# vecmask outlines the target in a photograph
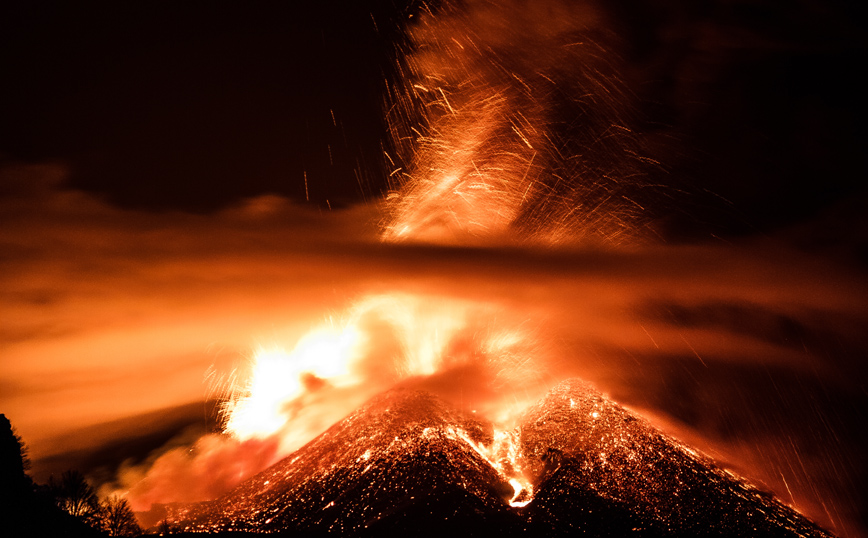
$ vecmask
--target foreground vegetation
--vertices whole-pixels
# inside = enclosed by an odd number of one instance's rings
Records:
[[[27,473],[30,465],[25,444],[15,432],[6,416],[0,413],[0,534],[11,536],[68,536],[73,537],[108,536],[137,536],[143,534],[129,504],[125,499],[116,496],[100,499],[83,474],[75,470],[65,471],[59,479],[51,477],[48,484],[43,485],[35,484]]]

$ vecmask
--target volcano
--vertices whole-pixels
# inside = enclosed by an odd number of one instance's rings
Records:
[[[538,535],[637,536],[831,536],[803,516],[660,431],[579,380],[567,380],[554,387],[544,398],[526,410],[508,437],[513,440],[513,462],[494,462],[500,455],[485,450],[495,445],[495,425],[456,409],[428,392],[396,388],[373,399],[299,450],[216,500],[175,508],[168,520],[174,528],[195,532],[250,531],[255,533],[369,535],[389,534],[484,536]],[[517,476],[528,484],[521,488]]]

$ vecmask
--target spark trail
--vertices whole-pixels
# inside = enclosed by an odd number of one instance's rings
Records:
[[[603,13],[589,2],[530,2],[481,0],[465,2],[446,1],[438,10],[424,9],[407,31],[407,41],[398,48],[398,71],[402,77],[390,86],[388,118],[395,155],[388,219],[383,235],[384,240],[466,244],[484,243],[617,244],[641,237],[650,215],[645,208],[650,185],[647,173],[651,159],[644,158],[639,138],[632,127],[632,97],[618,74],[617,40],[608,29]]]

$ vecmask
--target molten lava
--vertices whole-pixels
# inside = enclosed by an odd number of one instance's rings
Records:
[[[388,197],[390,217],[381,235],[385,242],[419,241],[463,244],[514,241],[548,245],[575,242],[616,244],[639,231],[642,206],[635,200],[645,182],[637,139],[628,125],[629,100],[606,44],[614,42],[597,9],[589,3],[531,5],[479,1],[464,4],[445,2],[436,12],[426,8],[409,28],[397,64],[403,76],[389,90],[394,101],[389,117],[397,167],[391,176],[397,190]],[[241,438],[266,437],[298,428],[297,411],[311,393],[355,386],[368,396],[399,381],[472,368],[490,391],[500,392],[500,398],[489,394],[476,398],[501,420],[551,383],[534,343],[538,340],[522,327],[527,318],[504,324],[496,307],[436,297],[382,294],[361,298],[350,310],[345,322],[315,330],[287,353],[277,348],[257,352],[249,381],[234,390],[225,408],[226,431]],[[282,443],[286,451],[297,448],[305,438]],[[546,55],[527,55],[528,42]]]

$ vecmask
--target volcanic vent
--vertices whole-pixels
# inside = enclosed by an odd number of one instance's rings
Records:
[[[516,492],[502,466],[492,462],[489,447],[495,447],[495,426],[458,411],[431,394],[416,390],[394,389],[375,398],[293,454],[216,500],[178,510],[170,517],[174,526],[193,531],[237,531],[356,535],[414,534],[478,536],[528,534],[552,536],[580,533],[592,536],[825,536],[829,535],[793,510],[715,466],[710,461],[663,434],[579,380],[566,380],[550,391],[548,395],[526,411],[510,437],[517,442],[518,456],[509,471],[530,479],[534,493],[528,503],[509,503],[520,494],[527,499],[529,491]]]

